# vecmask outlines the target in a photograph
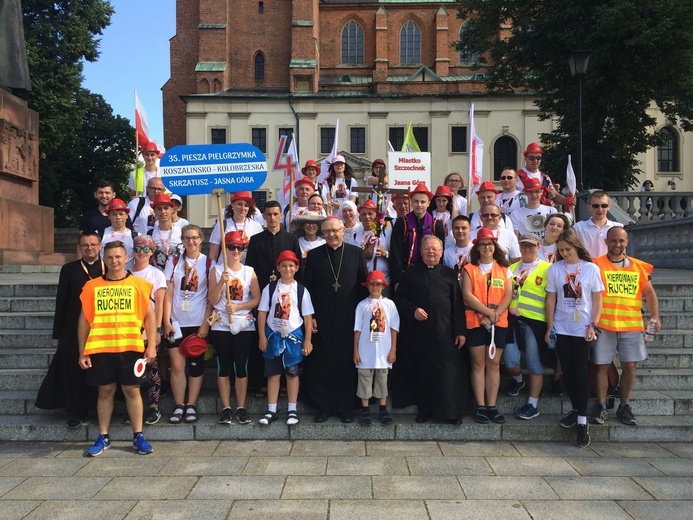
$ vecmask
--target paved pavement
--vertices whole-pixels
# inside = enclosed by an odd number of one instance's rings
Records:
[[[693,519],[693,443],[594,443],[584,450],[567,443],[340,441],[155,441],[153,455],[137,456],[128,442],[115,440],[110,449],[97,458],[84,458],[84,443],[0,443],[0,517],[4,519],[157,519],[289,518],[312,519],[492,519],[639,519],[668,518],[672,520]]]

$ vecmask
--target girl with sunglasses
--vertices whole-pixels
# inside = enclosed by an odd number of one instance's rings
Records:
[[[253,268],[242,264],[241,260],[245,247],[244,237],[237,231],[231,231],[225,234],[225,241],[227,252],[227,268],[222,264],[217,264],[210,275],[209,306],[207,313],[211,327],[210,338],[217,355],[217,380],[222,408],[222,414],[219,420],[219,424],[231,424],[233,414],[240,425],[250,424],[251,420],[246,408],[248,381],[247,367],[251,348],[257,344],[256,329],[252,311],[259,304],[261,293],[257,277]],[[230,401],[230,373],[233,368],[235,378],[236,412],[232,412]]]

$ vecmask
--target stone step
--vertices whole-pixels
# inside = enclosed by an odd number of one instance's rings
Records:
[[[62,266],[48,265],[0,265],[0,274],[18,274],[51,273],[59,274]]]
[[[53,313],[55,310],[55,296],[51,297],[26,297],[2,296],[0,299],[0,312],[27,313],[41,313],[48,312]]]
[[[335,416],[321,424],[314,423],[311,415],[302,415],[299,425],[287,426],[284,422],[286,416],[282,413],[279,421],[268,427],[259,425],[256,421],[248,425],[219,425],[216,416],[202,415],[196,424],[172,425],[162,421],[155,425],[145,426],[145,433],[149,441],[178,440],[266,440],[275,439],[336,440],[392,440],[413,441],[418,440],[471,441],[561,441],[573,444],[575,437],[575,429],[564,429],[559,426],[560,415],[541,415],[530,422],[508,417],[505,424],[478,425],[468,416],[463,417],[463,425],[451,425],[432,422],[417,425],[413,415],[397,415],[392,425],[384,426],[376,422],[370,426],[363,426],[357,423],[343,424]],[[612,417],[603,426],[589,426],[592,442],[686,442],[693,438],[693,416],[643,416],[638,418],[638,426],[625,426]],[[89,443],[100,434],[95,419],[75,430],[66,428],[64,417],[51,416],[6,415],[0,423],[0,441],[71,441]],[[116,441],[131,439],[131,426],[122,424],[123,414],[115,415],[110,430],[111,438]]]
[[[637,390],[632,393],[631,402],[635,415],[670,415],[689,414],[693,409],[693,390]],[[1,390],[0,395],[0,415],[20,415],[24,414],[39,415],[63,415],[62,410],[41,410],[34,406],[37,390]],[[572,407],[567,396],[557,397],[547,395],[540,398],[539,409],[542,414],[559,415],[568,413]],[[197,404],[199,412],[206,415],[221,415],[222,407],[217,391],[203,390]],[[497,404],[500,410],[507,416],[514,415],[526,402],[528,393],[524,389],[518,396],[510,397],[501,392]],[[267,400],[250,395],[246,401],[246,407],[251,415],[258,418],[267,410]],[[172,412],[174,405],[172,397],[168,395],[161,399],[160,408],[166,420]],[[416,413],[416,407],[393,409],[389,406],[394,415],[410,415]],[[299,400],[298,408],[300,414],[313,412]],[[280,408],[286,411],[286,398],[280,398]],[[235,396],[231,396],[231,406],[236,407]],[[596,399],[591,399],[590,409],[597,404]],[[124,404],[118,402],[117,408]],[[618,397],[614,402],[618,405]],[[616,413],[613,408],[610,413]]]
[[[14,349],[6,348],[0,350],[0,366],[4,369],[38,369],[47,370],[49,366],[55,350],[54,348],[28,348]]]
[[[52,329],[24,330],[26,329],[5,329],[0,337],[0,349],[9,348],[17,349],[26,348],[34,349],[37,348],[46,348],[51,347],[55,348],[57,345],[57,340],[52,340]]]
[[[47,281],[47,283],[33,284],[19,283],[21,284],[0,284],[0,297],[14,297],[27,298],[31,297],[38,298],[47,298],[55,300],[57,289],[57,277],[55,281]]]
[[[641,363],[638,367],[649,368],[693,368],[693,349],[657,347],[648,347],[648,359]]]
[[[18,312],[0,312],[0,330],[15,329],[38,330],[52,330],[53,324],[54,312],[36,312],[32,313]]]
[[[691,274],[693,274],[690,270],[680,271],[682,279],[675,282],[677,283],[658,281],[657,270],[655,270],[652,281],[658,296],[658,298],[679,297],[686,297],[690,298],[693,293],[693,284],[691,284]]]
[[[693,389],[693,368],[681,368],[677,369],[667,368],[642,368],[636,371],[636,381],[635,388],[642,390],[688,390]]]
[[[693,314],[680,312],[663,312],[659,314],[662,325],[663,330],[677,329],[690,331],[693,327]]]

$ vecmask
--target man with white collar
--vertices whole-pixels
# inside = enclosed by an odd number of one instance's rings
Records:
[[[481,184],[477,193],[477,196],[479,204],[479,210],[470,215],[472,229],[476,229],[484,227],[484,222],[481,216],[486,205],[495,203],[498,192],[493,183],[489,181],[486,181]],[[515,233],[511,220],[501,213],[501,219],[499,223],[500,227],[507,230],[511,233]]]
[[[502,220],[502,215],[499,207],[495,204],[487,204],[484,208],[481,217],[483,224],[483,228],[489,228],[497,239],[497,243],[505,253],[508,259],[511,264],[519,260],[521,256],[518,239],[514,232],[502,227],[500,223]],[[475,239],[481,227],[472,231],[471,240]]]
[[[605,191],[599,190],[591,194],[589,200],[589,210],[591,214],[591,218],[587,220],[578,222],[573,227],[581,241],[593,259],[607,254],[607,246],[605,241],[608,231],[613,227],[623,227],[621,223],[608,220],[607,216],[610,208],[610,199],[608,195]]]
[[[538,179],[541,183],[543,191],[541,201],[542,204],[549,205],[553,202],[560,205],[570,204],[574,204],[574,200],[569,200],[563,195],[556,190],[549,176],[538,169],[543,155],[543,151],[538,143],[530,143],[523,153],[525,160],[525,166],[518,171],[518,180],[517,185],[518,189],[523,189],[526,181],[531,178]]]
[[[500,176],[500,182],[502,190],[496,197],[496,203],[504,214],[508,215],[518,208],[523,207],[526,203],[526,198],[522,192],[517,189],[518,178],[515,170],[510,167],[504,167]]]
[[[291,214],[289,217],[289,207],[284,208],[284,226],[286,230],[290,229],[290,219],[303,213],[309,210],[308,205],[308,200],[313,193],[315,193],[315,186],[309,178],[304,177],[294,183],[295,201],[291,209]]]
[[[510,218],[514,226],[516,235],[519,237],[525,234],[530,233],[536,234],[539,238],[543,238],[544,231],[543,224],[547,216],[558,212],[554,207],[544,205],[540,203],[543,189],[539,180],[535,179],[529,179],[525,185],[523,191],[527,198],[526,206],[519,208],[511,213]],[[531,230],[527,223],[529,218],[538,218],[539,222],[538,231],[534,226]]]

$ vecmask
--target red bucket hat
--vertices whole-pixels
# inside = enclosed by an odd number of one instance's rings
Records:
[[[491,191],[495,194],[497,195],[498,193],[497,189],[493,183],[489,181],[484,181],[486,182],[482,182],[478,189],[477,193],[480,193],[486,191]]]
[[[368,273],[366,281],[361,284],[365,286],[372,282],[377,282],[382,284],[386,287],[390,285],[386,280],[385,276],[383,272],[378,270],[375,270]]]
[[[417,194],[424,194],[428,196],[430,200],[431,199],[433,198],[433,194],[429,191],[425,183],[421,182],[416,186],[414,190],[410,191],[408,195],[409,195],[410,198]]]
[[[173,207],[174,205],[169,195],[163,194],[159,194],[155,196],[154,201],[150,204],[151,208],[155,208],[158,206],[167,205]]]
[[[543,152],[540,145],[535,142],[533,142],[528,145],[526,149],[523,153],[524,157],[530,154],[543,154]]]
[[[179,346],[179,353],[186,357],[196,357],[206,353],[208,346],[207,339],[198,337],[196,333],[193,333],[183,339]]]
[[[535,191],[539,191],[543,189],[541,181],[539,179],[531,178],[524,183],[524,186],[523,190],[524,192]]]
[[[316,161],[311,159],[306,162],[303,168],[301,168],[301,173],[305,175],[305,170],[310,167],[314,168],[318,171],[320,171],[320,168],[316,162]]]
[[[230,199],[230,203],[240,200],[244,201],[250,206],[255,206],[255,202],[250,191],[241,191],[241,192],[237,192],[232,195]]]
[[[492,240],[497,242],[497,238],[494,235],[492,230],[488,228],[482,228],[477,232],[477,237],[473,241],[474,246],[481,240]]]
[[[243,238],[243,236],[240,232],[233,230],[235,231],[230,231],[225,234],[225,245],[239,245],[243,246],[247,245]]]
[[[120,210],[124,211],[129,214],[130,210],[122,199],[114,198],[109,204],[106,209],[106,213],[110,213],[110,211],[115,211]]]
[[[368,199],[364,202],[365,203],[357,208],[357,209],[359,213],[363,210],[369,210],[376,211],[377,213],[377,208],[375,204],[372,199]]]
[[[309,179],[305,177],[294,183],[294,188],[296,188],[299,186],[304,184],[309,186],[313,189],[315,189],[315,184]]]
[[[157,154],[157,156],[161,154],[160,150],[157,147],[156,143],[152,142],[149,142],[145,144],[145,145],[141,147],[141,153],[143,154],[153,152]]]
[[[281,252],[278,257],[276,264],[278,265],[285,261],[291,261],[300,266],[300,262],[293,251],[289,250],[285,250]]]
[[[435,197],[439,197],[443,196],[451,199],[455,198],[450,188],[446,185],[440,185],[442,186],[438,186],[435,193]]]

